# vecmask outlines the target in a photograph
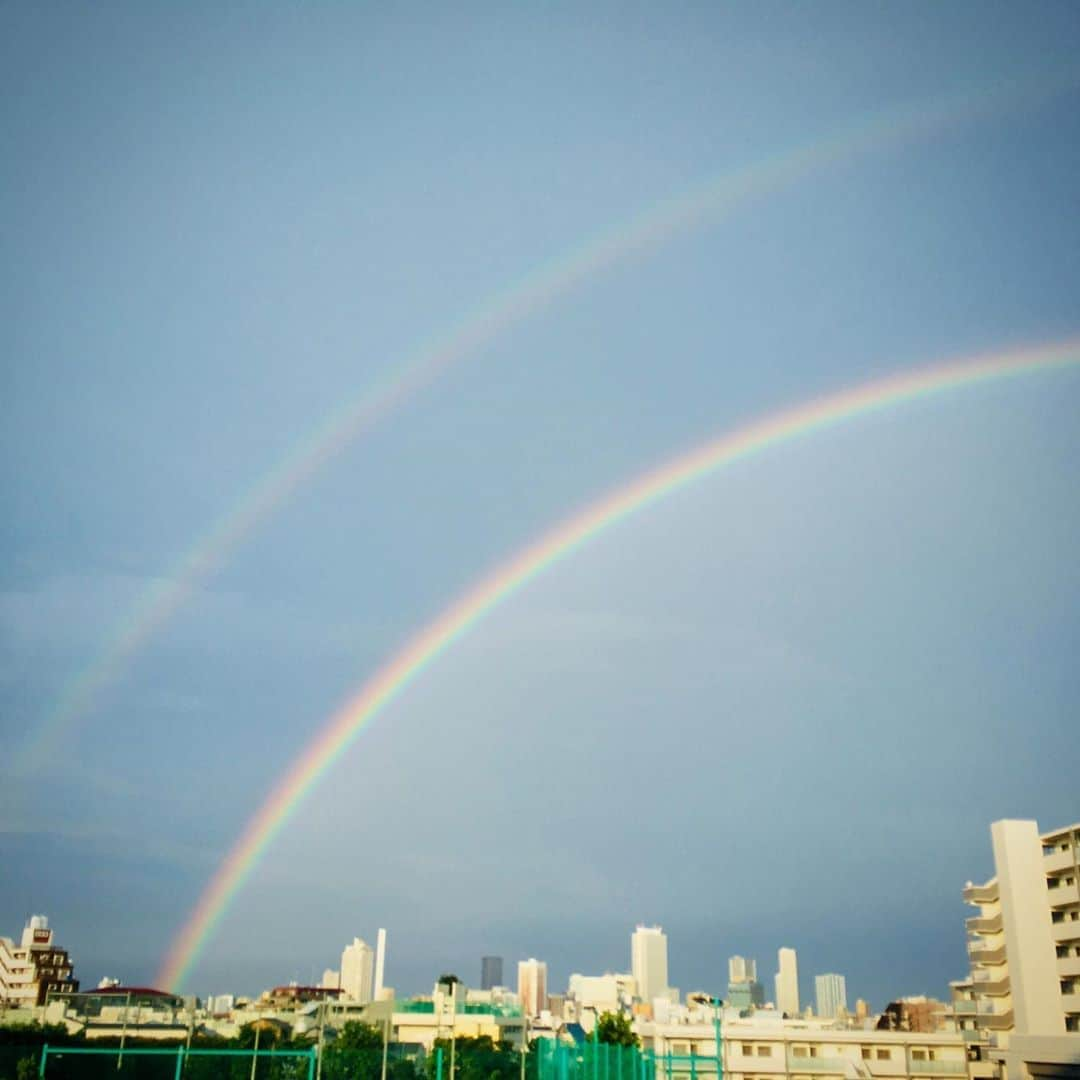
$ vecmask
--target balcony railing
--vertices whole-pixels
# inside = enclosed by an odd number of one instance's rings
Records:
[[[967,1071],[966,1060],[916,1060],[912,1059],[910,1063],[910,1075],[964,1075]]]
[[[806,1072],[825,1073],[844,1073],[848,1063],[845,1058],[800,1057],[793,1054],[788,1057],[787,1068],[789,1073],[802,1073]]]

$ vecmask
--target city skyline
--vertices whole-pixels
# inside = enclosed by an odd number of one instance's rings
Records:
[[[983,823],[1010,815],[1065,822],[1076,817],[1080,517],[1080,361],[1075,193],[1080,126],[1080,19],[1052,2],[986,17],[963,3],[768,12],[751,3],[707,9],[434,10],[417,19],[376,7],[231,11],[6,7],[0,15],[0,175],[8,256],[1,271],[5,528],[0,551],[0,927],[46,911],[80,970],[148,986],[164,971],[186,992],[315,982],[356,936],[389,926],[386,984],[416,990],[447,970],[472,980],[481,955],[545,959],[552,981],[626,967],[625,928],[643,920],[666,928],[672,983],[721,989],[727,956],[756,956],[768,997],[777,947],[792,943],[804,975],[841,970],[860,997],[941,990],[966,964],[957,882],[989,870]],[[949,375],[973,358],[1002,377]],[[1061,367],[1022,367],[1049,349]]]

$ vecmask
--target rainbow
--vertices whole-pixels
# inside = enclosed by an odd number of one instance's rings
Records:
[[[717,222],[753,197],[761,197],[870,152],[893,149],[939,134],[957,125],[1008,108],[1027,107],[1074,88],[1079,80],[1075,68],[1027,82],[966,94],[941,102],[880,112],[830,136],[710,179],[590,238],[564,255],[541,265],[515,285],[494,295],[448,330],[424,342],[387,377],[341,407],[296,445],[141,595],[110,634],[102,650],[64,689],[16,757],[16,769],[28,770],[40,764],[154,634],[225,561],[241,542],[322,466],[434,382],[448,368],[477,353],[500,334],[608,268],[649,251],[680,232],[708,222]]]
[[[772,448],[859,417],[946,392],[1001,379],[1080,365],[1080,337],[1039,347],[948,362],[884,378],[770,414],[641,475],[560,524],[489,573],[407,643],[325,725],[268,796],[219,867],[170,948],[157,977],[157,986],[178,989],[226,910],[263,855],[309,793],[367,725],[440,656],[491,612],[553,565],[624,520],[703,477]]]

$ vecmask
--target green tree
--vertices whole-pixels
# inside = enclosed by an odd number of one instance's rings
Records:
[[[335,1041],[334,1045],[342,1049],[351,1050],[366,1050],[377,1049],[381,1051],[383,1043],[383,1030],[378,1026],[364,1023],[360,1021],[350,1020],[344,1024]]]
[[[600,1043],[629,1047],[639,1047],[639,1039],[633,1029],[629,1018],[623,1014],[606,1012],[599,1017],[597,1038]]]

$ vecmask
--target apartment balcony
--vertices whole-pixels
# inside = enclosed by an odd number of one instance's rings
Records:
[[[993,972],[977,972],[973,983],[975,992],[978,996],[999,996],[1010,992],[1010,981],[1007,973]]]
[[[970,962],[974,965],[998,965],[1004,963],[1006,958],[1006,950],[1004,944],[996,946],[987,946],[982,943],[969,943],[968,950]]]
[[[1002,1011],[992,1011],[980,1012],[977,1017],[977,1022],[980,1028],[989,1031],[1000,1031],[1011,1030],[1014,1025],[1014,1011],[1010,1008]]]
[[[988,904],[997,901],[999,897],[998,885],[996,880],[985,885],[967,885],[963,891],[963,900],[969,903]]]
[[[977,934],[989,934],[1001,932],[1003,926],[1001,913],[999,912],[989,917],[983,917],[979,916],[966,919],[965,924],[967,932]]]
[[[1080,955],[1065,957],[1058,957],[1056,963],[1058,975],[1063,978],[1074,977],[1080,977]]]
[[[1067,1014],[1080,1014],[1080,991],[1069,994],[1062,994],[1061,997],[1063,1011]]]
[[[953,1002],[953,1010],[956,1015],[969,1015],[977,1012],[977,1003],[973,1000],[957,1000]]]
[[[1080,902],[1080,892],[1075,881],[1070,885],[1061,885],[1051,888],[1048,884],[1047,893],[1051,908],[1059,908],[1074,905]]]
[[[1067,919],[1063,921],[1051,923],[1051,936],[1056,943],[1075,942],[1080,943],[1080,921]]]
[[[1048,874],[1067,870],[1076,866],[1074,859],[1074,853],[1071,849],[1066,851],[1055,850],[1052,854],[1043,856],[1043,870]]]
[[[928,1060],[924,1061],[912,1060],[909,1067],[911,1076],[967,1075],[967,1063],[963,1060]]]
[[[829,1073],[844,1074],[849,1063],[847,1059],[839,1058],[807,1057],[800,1057],[790,1056],[787,1063],[787,1073]],[[753,1068],[757,1069],[756,1063]]]

